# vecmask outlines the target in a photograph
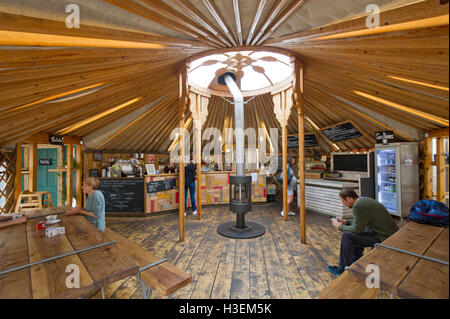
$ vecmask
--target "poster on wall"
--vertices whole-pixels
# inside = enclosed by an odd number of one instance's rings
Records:
[[[94,154],[94,161],[102,161],[103,159],[103,153],[100,151],[96,151]]]
[[[148,154],[147,157],[147,163],[154,163],[155,155],[153,154]]]

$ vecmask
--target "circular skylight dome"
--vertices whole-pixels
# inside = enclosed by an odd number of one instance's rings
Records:
[[[292,78],[292,66],[290,61],[290,57],[282,54],[264,51],[231,51],[221,54],[215,54],[203,57],[192,61],[190,67],[188,74],[189,84],[200,89],[228,92],[227,88],[217,83],[217,78],[221,75],[227,72],[231,72],[235,74],[237,78],[236,82],[243,93],[247,92],[264,90],[283,82],[287,81]]]

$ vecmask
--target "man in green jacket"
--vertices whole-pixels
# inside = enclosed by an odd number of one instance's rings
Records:
[[[335,275],[339,275],[343,273],[346,267],[357,261],[363,254],[365,247],[373,247],[376,243],[380,243],[393,234],[399,229],[395,221],[383,205],[374,199],[359,197],[353,189],[343,189],[339,195],[340,199],[345,206],[352,208],[353,216],[353,220],[345,220],[338,217],[331,222],[335,228],[343,232],[340,249],[339,266],[328,266],[328,270]]]

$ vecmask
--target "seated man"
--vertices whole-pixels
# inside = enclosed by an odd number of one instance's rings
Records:
[[[14,219],[9,215],[5,216],[0,216],[0,229],[3,228],[14,225],[16,225],[24,223],[27,221],[27,218],[24,214],[22,217]]]
[[[352,208],[353,216],[353,220],[344,220],[338,217],[332,221],[333,226],[343,232],[340,249],[339,266],[329,266],[328,270],[335,275],[339,275],[343,273],[346,267],[357,261],[363,255],[364,247],[373,247],[376,243],[380,243],[392,235],[399,229],[395,221],[383,205],[374,199],[359,197],[354,190],[348,188],[342,190],[339,195],[340,199],[345,206]]]

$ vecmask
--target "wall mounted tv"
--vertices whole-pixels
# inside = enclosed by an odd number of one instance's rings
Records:
[[[359,154],[351,153],[332,153],[332,170],[335,171],[363,172],[369,172],[368,163],[369,163],[368,158],[368,154],[366,153]]]

